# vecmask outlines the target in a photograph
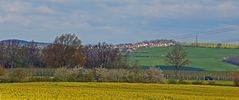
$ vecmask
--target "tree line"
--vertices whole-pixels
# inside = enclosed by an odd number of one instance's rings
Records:
[[[206,43],[183,43],[180,45],[187,46],[196,46],[200,47],[215,48],[239,48],[239,44],[234,44],[220,43],[210,43],[204,42]]]
[[[1,42],[0,47],[0,66],[7,68],[16,68],[20,67],[33,68],[59,68],[63,67],[70,68],[78,67],[91,68],[98,68],[96,67],[104,68],[117,69],[121,68],[138,67],[137,64],[129,65],[126,58],[121,54],[120,50],[113,45],[105,43],[100,43],[93,45],[87,45],[83,46],[79,37],[74,34],[63,34],[56,37],[54,41],[43,48],[40,48],[37,43],[33,41],[25,44],[20,43],[20,41],[11,41]],[[187,55],[184,49],[179,45],[173,47],[171,52],[168,53],[165,60],[168,65],[175,67],[175,74],[177,77],[182,66],[189,64],[189,60],[187,59]]]
[[[74,34],[63,34],[61,35],[56,37],[54,41],[45,47],[44,48],[40,48],[37,43],[33,41],[25,44],[23,44],[19,41],[9,41],[1,42],[0,45],[0,64],[2,67],[9,68],[25,67],[34,68],[54,68],[63,67],[72,68],[76,66],[81,66],[87,68],[103,67],[104,68],[116,68],[120,66],[123,67],[128,67],[128,65],[122,56],[119,50],[111,45],[106,43],[101,43],[94,45],[89,45],[83,46],[79,37],[78,37]]]

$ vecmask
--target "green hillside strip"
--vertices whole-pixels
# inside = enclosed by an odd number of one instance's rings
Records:
[[[239,49],[235,49],[215,48],[209,48],[197,47],[199,48],[193,47],[184,47],[188,53],[188,55],[189,59],[193,62],[188,66],[195,68],[199,68],[210,71],[231,71],[239,68],[238,66],[230,64],[223,62],[223,58],[226,56],[231,55],[239,55]],[[140,65],[144,66],[148,66],[165,65],[164,58],[165,60],[165,55],[173,48],[171,47],[157,47],[153,48],[140,48],[138,49],[134,52],[130,53],[129,57],[127,58],[131,61],[133,61],[138,60],[139,64]]]

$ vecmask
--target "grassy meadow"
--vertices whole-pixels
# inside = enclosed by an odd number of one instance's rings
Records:
[[[184,47],[188,54],[189,59],[191,60],[191,64],[187,66],[189,66],[189,67],[202,69],[208,71],[231,71],[239,68],[238,66],[223,62],[223,58],[226,56],[233,55],[239,55],[239,49],[234,49],[214,48],[209,48],[197,47],[199,48],[193,47]],[[129,54],[128,59],[132,62],[136,60],[138,61],[139,65],[144,66],[151,66],[162,65],[166,65],[164,60],[166,55],[172,48],[173,47],[156,47],[154,48],[140,48],[133,52]]]
[[[194,99],[201,100],[239,100],[239,88],[232,87],[226,86],[215,86],[193,85],[181,85],[159,84],[154,84],[132,83],[87,83],[43,83],[37,82],[39,83],[12,83],[0,84],[0,99],[8,99],[21,100],[25,99],[30,100],[42,99],[55,100],[70,100],[82,99],[87,100],[85,99],[92,100],[110,100],[114,99],[121,100],[160,100],[164,99],[171,100],[196,100]]]

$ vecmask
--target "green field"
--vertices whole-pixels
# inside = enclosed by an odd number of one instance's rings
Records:
[[[226,56],[231,55],[239,55],[239,49],[235,49],[211,48],[205,48],[197,47],[199,48],[193,47],[184,47],[186,50],[188,54],[189,59],[191,60],[191,64],[187,66],[189,66],[193,68],[199,68],[210,71],[231,71],[239,68],[238,66],[223,62],[223,58]],[[156,47],[154,48],[140,48],[133,52],[129,54],[129,60],[132,61],[138,60],[139,65],[146,66],[152,66],[161,65],[165,65],[165,60],[164,62],[165,56],[172,48],[173,47]]]
[[[166,100],[222,100],[239,100],[239,88],[235,87],[223,86],[214,86],[192,85],[178,85],[158,84],[154,84],[132,83],[8,83],[6,84],[0,84],[0,99],[3,100],[10,100],[8,99],[15,100],[79,100],[77,99],[84,100]]]

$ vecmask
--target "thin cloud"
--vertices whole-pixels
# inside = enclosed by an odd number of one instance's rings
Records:
[[[47,13],[51,14],[55,13],[55,11],[47,6],[40,6],[36,8],[36,11],[42,13]]]
[[[0,1],[0,11],[1,11],[8,14],[24,14],[29,13],[27,14],[36,13],[54,13],[55,11],[51,8],[45,5],[40,5],[34,6],[34,4],[33,6],[34,2],[30,2],[16,1],[14,2],[10,1],[6,2],[8,1]]]
[[[69,3],[77,0],[49,0],[50,2],[59,3]]]
[[[101,39],[109,40],[114,39],[125,40],[121,38],[127,34],[127,37],[133,41],[139,41],[140,38],[144,40],[154,38],[172,36],[176,34],[203,31],[213,29],[220,30],[217,28],[223,29],[226,27],[217,27],[221,25],[236,25],[231,27],[236,30],[239,23],[238,19],[239,15],[239,1],[235,0],[0,0],[0,27],[4,27],[4,29],[0,29],[0,32],[8,31],[9,32],[16,30],[23,34],[27,32],[26,34],[36,34],[53,33],[55,34],[61,32],[79,32],[88,40],[92,41],[95,39],[89,39],[89,37],[100,35]],[[45,36],[46,40],[50,37]],[[170,35],[165,34],[170,32]],[[137,39],[135,36],[137,33]],[[96,38],[95,41],[99,41]]]
[[[32,5],[30,3],[26,2],[12,2],[0,1],[0,10],[8,13],[21,13],[28,12],[32,9]]]

